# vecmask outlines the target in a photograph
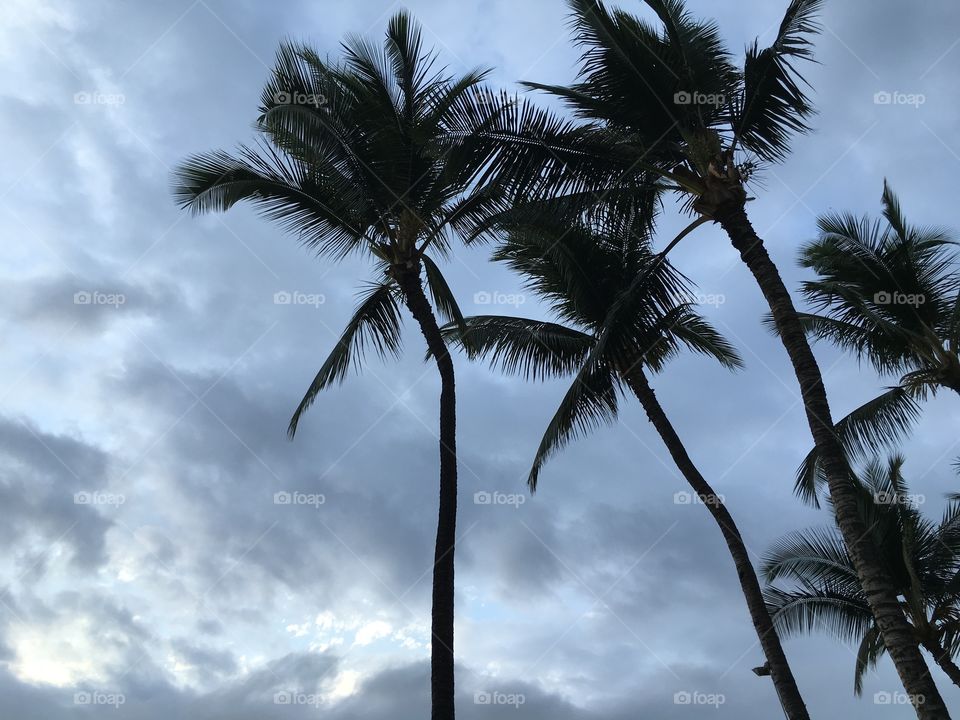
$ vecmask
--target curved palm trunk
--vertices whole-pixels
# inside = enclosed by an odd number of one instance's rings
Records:
[[[938,665],[951,680],[955,685],[960,686],[960,667],[958,667],[946,649],[942,647],[939,642],[932,640],[923,643],[924,647],[931,653]]]
[[[441,379],[440,414],[440,477],[439,510],[433,573],[431,662],[431,720],[453,720],[455,715],[454,652],[454,598],[455,594],[454,559],[456,533],[457,487],[455,380],[453,362],[442,337],[435,315],[422,287],[418,268],[397,275],[397,280],[409,310],[418,323],[432,356],[436,362]]]
[[[745,545],[732,517],[694,464],[642,371],[634,370],[626,379],[655,428],[663,440],[679,470],[710,512],[720,529],[736,567],[740,583],[756,633],[767,660],[771,677],[788,720],[809,720],[809,716],[765,603],[761,586]]]
[[[857,510],[857,495],[845,454],[836,435],[820,370],[797,316],[796,310],[777,268],[751,224],[744,208],[745,195],[710,207],[710,214],[723,228],[756,280],[770,308],[780,337],[787,351],[799,383],[809,425],[826,473],[831,498],[840,530],[888,652],[893,660],[905,689],[913,701],[918,717],[924,720],[944,720],[950,717],[899,603],[896,589],[868,535],[868,531]]]

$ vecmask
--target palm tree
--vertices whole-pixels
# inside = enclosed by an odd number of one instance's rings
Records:
[[[903,457],[893,455],[886,464],[875,458],[867,463],[859,479],[860,511],[865,523],[871,528],[870,537],[896,584],[917,642],[927,651],[955,684],[960,685],[960,669],[953,660],[960,651],[960,502],[950,502],[939,525],[923,517],[902,476]],[[858,643],[854,687],[856,695],[861,695],[863,677],[867,669],[875,667],[885,648],[849,555],[835,526],[796,532],[780,540],[765,557],[763,571],[770,582],[788,580],[794,583],[792,588],[768,587],[767,598],[776,627],[787,636],[822,629],[848,642]]]
[[[544,222],[514,228],[493,256],[523,275],[530,290],[546,299],[564,324],[496,315],[471,317],[444,328],[445,337],[462,346],[472,356],[489,358],[495,367],[536,379],[574,375],[574,380],[540,442],[528,481],[534,491],[545,461],[575,437],[616,416],[620,392],[633,392],[662,438],[681,473],[717,523],[733,559],[744,596],[778,694],[790,720],[809,717],[765,604],[761,587],[747,549],[729,511],[698,470],[656,396],[647,376],[662,371],[667,362],[685,347],[714,358],[730,369],[742,366],[736,351],[694,310],[686,281],[659,255],[652,254],[644,227],[612,215],[589,226],[583,223],[572,228]]]
[[[499,204],[494,187],[474,182],[491,155],[490,142],[481,136],[522,111],[480,85],[486,73],[478,70],[455,78],[436,66],[437,55],[424,49],[421,31],[405,12],[392,17],[382,48],[361,38],[350,38],[343,46],[344,59],[333,64],[305,46],[286,44],[280,48],[272,75],[262,94],[256,146],[243,146],[234,154],[216,150],[189,158],[176,172],[175,194],[181,205],[197,213],[226,210],[246,200],[321,257],[336,260],[357,252],[375,260],[375,276],[334,348],[321,367],[288,425],[292,438],[302,415],[323,389],[343,380],[352,364],[359,364],[366,349],[390,357],[401,351],[401,306],[405,306],[417,323],[440,374],[440,485],[432,602],[432,719],[454,719],[454,565],[457,489],[455,370],[433,308],[447,320],[462,320],[454,298],[432,256],[445,256],[455,235],[472,232],[476,223]]]
[[[845,214],[829,214],[818,219],[819,237],[801,249],[800,264],[816,273],[817,279],[803,283],[803,292],[815,312],[799,316],[806,330],[813,339],[827,339],[872,365],[882,377],[899,377],[898,384],[849,414],[836,427],[850,455],[861,460],[899,439],[919,415],[919,402],[945,388],[960,394],[960,274],[957,270],[955,243],[947,231],[937,228],[918,227],[908,223],[890,186],[884,183],[882,222]],[[814,449],[805,461],[798,476],[798,493],[814,503],[822,476],[818,452]]]
[[[758,166],[786,158],[793,134],[806,132],[814,111],[796,66],[799,61],[812,59],[811,36],[818,31],[816,17],[823,0],[791,0],[771,46],[761,49],[757,41],[747,48],[743,66],[735,65],[716,24],[691,17],[682,0],[644,0],[658,18],[655,25],[619,9],[610,10],[599,0],[570,0],[576,42],[583,50],[579,79],[570,86],[526,84],[561,98],[584,123],[572,128],[559,128],[557,119],[544,115],[541,128],[498,139],[510,151],[500,153],[488,171],[512,185],[517,198],[534,202],[556,214],[582,214],[599,203],[624,211],[646,205],[651,182],[667,184],[702,221],[718,222],[753,275],[771,311],[775,325],[795,371],[808,420],[844,538],[887,647],[909,695],[927,699],[916,711],[921,718],[949,717],[895,594],[895,585],[872,546],[865,541],[866,529],[859,518],[849,463],[834,428],[821,373],[788,290],[746,212],[747,183]]]

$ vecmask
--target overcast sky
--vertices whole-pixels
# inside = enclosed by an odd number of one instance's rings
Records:
[[[0,126],[5,146],[0,171],[0,308],[3,336],[0,364],[0,704],[10,718],[74,719],[423,718],[428,711],[430,576],[437,487],[437,379],[409,322],[402,362],[370,365],[314,405],[293,444],[283,436],[287,420],[348,317],[368,267],[362,263],[322,264],[248,209],[197,219],[177,211],[170,194],[170,169],[188,154],[247,141],[275,48],[290,35],[332,55],[349,32],[379,39],[398,4],[380,0],[6,0],[0,8]],[[749,671],[762,662],[731,561],[705,508],[674,502],[685,486],[639,409],[627,401],[620,423],[569,447],[546,467],[537,496],[525,496],[524,479],[537,443],[564,390],[564,384],[527,385],[457,358],[461,495],[456,626],[460,717],[601,720],[704,717],[762,720],[780,716],[772,685]],[[808,69],[821,113],[788,162],[763,173],[750,214],[792,288],[797,286],[796,249],[815,234],[815,215],[833,208],[877,215],[883,179],[888,177],[916,223],[957,226],[956,178],[960,172],[956,79],[960,70],[960,4],[930,0],[907,7],[893,0],[827,2],[817,66]],[[675,263],[720,303],[703,309],[741,350],[748,369],[733,375],[700,358],[681,358],[655,381],[661,400],[706,476],[726,498],[756,558],[783,532],[829,521],[791,497],[793,473],[810,444],[794,379],[780,345],[762,329],[763,300],[722,234],[707,227],[680,245]],[[559,0],[411,0],[407,3],[453,70],[493,66],[492,83],[512,89],[518,80],[569,82],[577,65]],[[829,637],[788,640],[786,650],[813,717],[903,718],[911,711],[874,700],[900,688],[888,658],[867,679],[863,700],[853,697],[854,651]],[[906,446],[907,474],[927,513],[939,517],[945,492],[956,489],[957,398],[943,397],[927,404],[923,420]],[[521,294],[519,278],[487,263],[488,248],[458,252],[445,271],[466,312],[489,312],[481,294]],[[715,13],[736,53],[756,34],[768,42],[787,0],[689,0],[695,13]],[[837,417],[884,386],[872,371],[822,345],[817,350]],[[474,493],[496,491],[524,497],[513,505],[475,505]],[[476,693],[516,694],[524,706],[476,704]],[[502,312],[542,316],[533,298],[520,296]],[[935,669],[942,692],[960,707],[960,693]],[[275,293],[293,293],[312,302],[277,304]],[[282,492],[297,493],[306,504],[276,504]],[[683,221],[669,213],[661,226],[665,237]],[[880,92],[897,93],[902,102],[876,103]]]

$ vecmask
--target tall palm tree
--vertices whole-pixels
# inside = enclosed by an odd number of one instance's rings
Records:
[[[562,323],[493,315],[472,317],[444,328],[445,337],[464,347],[471,356],[489,358],[499,369],[533,378],[575,376],[539,445],[528,480],[531,490],[535,490],[544,462],[566,444],[594,426],[616,418],[620,392],[635,394],[668,449],[679,470],[715,520],[731,554],[754,627],[768,662],[769,673],[790,720],[809,717],[765,604],[762,589],[740,533],[728,510],[697,468],[651,387],[648,375],[657,373],[685,347],[714,358],[730,369],[742,365],[736,351],[694,310],[686,282],[661,255],[652,254],[644,227],[612,215],[591,225],[552,225],[544,221],[514,228],[493,256],[524,276],[527,287],[547,300]]]
[[[259,141],[232,154],[218,150],[189,158],[176,171],[175,194],[181,205],[197,213],[226,210],[246,200],[322,258],[336,260],[357,252],[375,261],[375,276],[329,357],[325,360],[290,422],[289,433],[292,438],[302,415],[322,390],[342,380],[367,349],[392,357],[401,351],[401,306],[405,306],[416,322],[435,361],[441,379],[439,436],[440,454],[439,510],[433,573],[432,620],[432,719],[454,719],[454,562],[457,492],[456,422],[454,365],[440,332],[434,309],[447,320],[462,320],[455,300],[432,256],[445,256],[455,235],[472,232],[476,222],[499,205],[494,187],[474,181],[490,157],[490,142],[480,136],[523,112],[481,85],[486,72],[476,71],[454,78],[437,66],[437,54],[424,48],[421,31],[406,13],[391,18],[382,47],[355,36],[343,44],[343,59],[333,64],[305,46],[286,44],[280,48],[271,77],[263,91],[257,128]]]
[[[758,42],[748,46],[742,66],[735,65],[715,23],[696,19],[686,10],[684,0],[644,0],[658,18],[655,24],[618,9],[608,9],[601,0],[569,0],[576,42],[583,50],[580,75],[572,86],[526,84],[561,98],[584,123],[556,133],[557,120],[544,118],[542,129],[499,138],[505,149],[488,170],[513,185],[518,199],[532,199],[554,212],[576,214],[600,202],[622,210],[647,202],[642,189],[654,182],[668,184],[699,219],[719,223],[755,279],[771,311],[775,325],[795,371],[807,417],[844,538],[891,657],[910,696],[927,698],[916,710],[921,718],[949,717],[895,594],[895,585],[873,547],[865,539],[865,529],[859,516],[849,463],[835,431],[821,373],[788,290],[746,212],[747,182],[759,165],[785,159],[793,134],[805,132],[814,111],[796,66],[799,61],[812,59],[811,36],[818,31],[816,17],[823,0],[791,0],[771,46],[761,49]]]
[[[938,524],[922,516],[902,476],[903,457],[893,455],[886,464],[875,458],[867,463],[860,477],[861,515],[870,529],[870,538],[897,584],[904,609],[917,639],[955,684],[960,685],[960,669],[953,660],[960,651],[960,503],[952,501]],[[858,643],[854,684],[855,694],[861,695],[864,672],[876,666],[885,649],[849,555],[835,526],[800,531],[786,536],[771,549],[764,560],[763,571],[769,581],[793,581],[789,589],[770,585],[766,595],[776,627],[788,635],[824,630],[844,640]]]
[[[819,217],[819,237],[801,249],[800,264],[816,273],[817,279],[803,283],[803,292],[815,312],[801,315],[801,321],[811,338],[829,340],[873,366],[881,376],[900,378],[897,384],[837,422],[837,430],[852,457],[863,459],[899,439],[919,415],[919,402],[943,389],[960,394],[960,277],[954,240],[945,229],[913,226],[906,219],[896,196],[886,182],[882,195],[883,220],[873,221],[846,213]],[[798,493],[814,502],[822,476],[817,449],[807,457],[798,476]]]

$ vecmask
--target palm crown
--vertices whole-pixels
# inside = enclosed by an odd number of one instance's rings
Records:
[[[945,386],[960,393],[960,274],[956,270],[955,244],[945,229],[916,227],[907,223],[895,194],[886,183],[883,194],[883,222],[842,214],[825,215],[818,220],[820,237],[802,249],[800,263],[817,274],[817,279],[803,283],[803,293],[818,313],[804,317],[809,331],[816,337],[829,339],[873,365],[882,375],[902,374],[901,383],[919,397]]]
[[[837,431],[852,458],[862,459],[901,438],[920,414],[917,402],[945,387],[960,393],[960,275],[957,271],[955,243],[945,229],[917,227],[907,222],[895,193],[884,183],[882,221],[834,213],[818,218],[819,237],[801,250],[800,265],[816,272],[816,279],[804,282],[801,289],[815,312],[801,315],[801,320],[811,337],[829,340],[870,364],[883,376],[899,376],[899,383],[838,422]],[[809,500],[815,500],[818,483],[823,480],[815,450],[805,460],[798,477],[798,492]]]
[[[472,233],[474,226],[503,202],[492,183],[478,183],[478,175],[498,152],[489,135],[506,126],[514,127],[529,108],[483,87],[481,70],[454,79],[436,66],[437,56],[424,50],[420,30],[404,12],[392,17],[382,48],[356,36],[343,44],[344,59],[332,64],[307,47],[287,44],[280,48],[272,75],[262,93],[256,145],[240,147],[236,153],[210,152],[190,157],[177,171],[175,193],[182,205],[196,212],[223,211],[242,201],[250,202],[320,256],[337,259],[358,251],[376,260],[378,277],[365,292],[339,343],[322,367],[291,422],[289,432],[294,433],[301,414],[325,386],[344,378],[357,353],[369,347],[382,354],[397,354],[400,348],[398,273],[423,271],[437,309],[448,319],[460,318],[456,302],[431,254],[443,256],[455,235]]]
[[[513,227],[494,257],[522,274],[527,287],[546,301],[561,323],[502,316],[478,316],[466,318],[463,327],[448,325],[444,334],[476,357],[487,358],[501,370],[537,379],[575,375],[574,381],[550,423],[539,446],[528,483],[535,489],[541,468],[548,457],[577,436],[617,416],[619,391],[646,368],[657,373],[683,346],[713,357],[730,368],[741,365],[736,352],[695,310],[687,281],[660,255],[651,252],[649,239],[637,222],[608,217],[593,225],[550,224],[541,218],[536,224]]]
[[[918,642],[929,649],[943,666],[960,651],[960,503],[952,500],[938,524],[921,515],[902,476],[903,458],[894,455],[886,464],[876,459],[867,463],[859,479],[860,511],[870,530],[870,536],[898,589],[903,608],[912,625]],[[875,665],[886,650],[839,532],[834,526],[796,532],[783,538],[767,554],[762,567],[769,581],[793,581],[791,589],[771,586],[766,593],[776,628],[788,635],[824,630],[858,645],[854,690],[860,695],[864,672]]]
[[[692,17],[681,0],[644,0],[657,16],[658,26],[624,11],[607,9],[600,0],[570,0],[576,43],[583,49],[579,78],[570,87],[526,82],[525,86],[558,96],[585,123],[571,128],[542,116],[536,142],[517,141],[510,156],[499,157],[500,178],[514,181],[525,196],[541,194],[569,199],[563,208],[581,212],[600,201],[623,209],[635,201],[649,202],[639,189],[666,177],[672,187],[699,198],[705,214],[718,178],[739,185],[760,162],[776,162],[787,156],[791,135],[809,130],[807,122],[814,112],[795,64],[811,58],[810,36],[818,30],[814,18],[823,0],[792,0],[771,46],[761,49],[756,41],[748,47],[741,67],[736,65],[722,41],[717,24]],[[734,161],[737,151],[749,152],[749,157]]]

